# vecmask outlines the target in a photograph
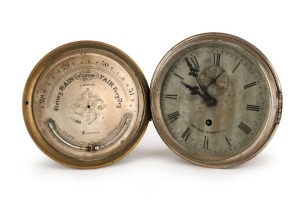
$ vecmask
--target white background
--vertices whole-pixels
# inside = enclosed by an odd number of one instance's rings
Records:
[[[118,1],[90,1],[86,0],[76,1],[10,1],[0,2],[0,88],[1,165],[0,169],[1,201],[51,201],[55,200],[82,201],[154,201],[162,200],[193,201],[275,201],[299,201],[299,185],[300,175],[299,156],[300,152],[299,113],[299,78],[300,73],[299,60],[300,33],[299,28],[300,10],[295,1],[236,1],[199,0],[195,1],[132,1],[128,0]],[[21,105],[23,88],[30,72],[37,62],[47,53],[58,46],[75,40],[95,40],[112,44],[130,55],[142,69],[149,83],[156,66],[165,53],[178,42],[192,35],[213,31],[234,34],[249,41],[259,48],[271,61],[281,80],[284,96],[284,109],[281,124],[276,134],[266,149],[252,160],[240,166],[229,169],[211,169],[195,166],[181,159],[168,149],[160,138],[151,122],[142,140],[130,154],[120,161],[108,167],[92,170],[80,170],[64,167],[51,160],[36,147],[28,134],[23,121]]]

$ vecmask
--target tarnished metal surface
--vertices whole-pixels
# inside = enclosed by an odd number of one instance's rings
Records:
[[[274,132],[275,124],[279,123],[278,114],[281,110],[282,96],[278,96],[281,91],[279,81],[270,63],[262,53],[252,45],[244,40],[231,35],[219,33],[207,33],[191,37],[181,42],[174,47],[163,57],[154,74],[151,85],[151,105],[153,121],[161,137],[172,150],[183,158],[200,165],[210,167],[228,167],[239,164],[248,160],[257,154],[266,144]]]
[[[38,63],[32,72],[25,87],[23,102],[24,118],[28,129],[32,137],[37,144],[47,155],[61,163],[75,167],[86,168],[99,167],[113,162],[123,156],[131,150],[141,137],[149,120],[148,95],[148,89],[145,78],[135,63],[126,54],[111,46],[100,42],[80,41],[64,45],[51,52]]]

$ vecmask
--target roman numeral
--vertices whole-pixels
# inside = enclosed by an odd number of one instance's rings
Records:
[[[192,63],[193,61],[194,67],[195,67],[199,69],[200,69],[199,63],[198,62],[195,56],[191,58]]]
[[[245,124],[246,123],[241,122],[238,126],[238,128],[242,130],[242,131],[248,135],[252,130],[250,127]]]
[[[239,61],[239,62],[232,71],[233,74],[234,72],[239,66],[242,61],[243,60]]]
[[[168,94],[164,96],[166,97],[165,98],[177,100],[177,94]]]
[[[221,54],[219,53],[214,53],[214,57],[213,64],[215,66],[219,66],[220,64],[220,60]]]
[[[243,86],[245,90],[246,89],[256,85],[256,82],[251,82],[253,83],[250,83],[246,85]]]
[[[254,105],[250,105],[248,104],[246,108],[246,110],[255,111],[260,111],[260,106]]]
[[[206,135],[204,138],[203,149],[209,150],[208,149],[208,139]]]
[[[178,111],[174,112],[168,115],[168,118],[170,122],[174,122],[176,120],[180,117],[180,115]]]
[[[191,132],[190,128],[187,128],[183,133],[181,136],[186,142],[187,140],[188,139]]]
[[[174,75],[183,80],[184,78],[175,73],[174,74]]]
[[[225,136],[226,141],[229,146],[231,147],[231,144],[228,138]]]

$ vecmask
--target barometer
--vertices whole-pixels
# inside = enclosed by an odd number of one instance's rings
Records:
[[[142,136],[150,119],[149,99],[149,92],[146,80],[142,72],[133,60],[119,49],[104,43],[92,41],[79,41],[63,45],[48,53],[33,69],[27,81],[23,96],[23,115],[28,130],[36,145],[49,157],[61,163],[72,167],[83,168],[95,168],[110,164],[121,158],[134,148]]]

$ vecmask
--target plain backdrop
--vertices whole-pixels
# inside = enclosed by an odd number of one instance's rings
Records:
[[[298,1],[267,1],[257,0],[246,1],[218,0],[176,1],[135,1],[127,0],[119,1],[107,0],[55,1],[15,1],[11,0],[0,2],[0,112],[1,142],[0,193],[1,201],[101,201],[260,201],[299,201],[300,166],[299,162],[300,140],[299,108],[300,104],[299,88],[300,72],[299,59],[300,52],[299,5]],[[275,136],[267,147],[254,159],[242,165],[229,169],[209,169],[193,165],[178,157],[167,148],[150,122],[142,140],[130,154],[120,161],[110,166],[92,170],[78,170],[63,166],[51,160],[38,149],[31,139],[24,125],[22,114],[22,93],[27,78],[33,67],[46,53],[59,46],[68,42],[80,40],[93,40],[105,42],[117,47],[133,58],[143,71],[149,84],[157,65],[166,52],[178,42],[190,36],[205,32],[223,32],[233,34],[245,39],[260,49],[269,59],[275,68],[282,83],[284,100],[282,121]]]

